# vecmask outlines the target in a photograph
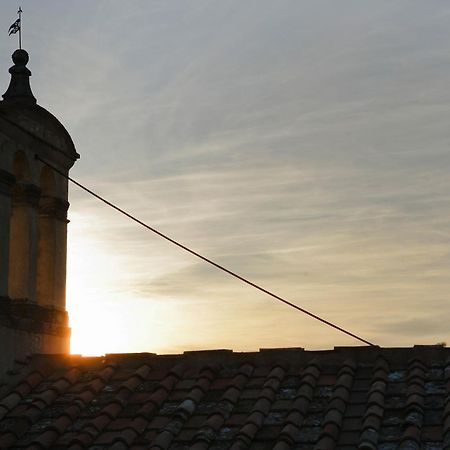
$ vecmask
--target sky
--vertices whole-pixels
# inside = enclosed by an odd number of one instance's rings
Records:
[[[38,102],[58,117],[70,133],[81,156],[70,175],[160,231],[306,309],[384,347],[449,342],[450,309],[450,2],[442,0],[197,0],[133,0],[80,0],[69,2],[23,0],[23,47],[30,53],[31,85]],[[68,263],[68,304],[74,353],[97,354],[120,352],[178,353],[187,350],[228,348],[243,352],[276,347],[330,348],[360,343],[281,304],[190,256],[111,210],[72,185],[70,192]],[[0,3],[0,63],[0,85],[6,90],[16,37],[8,37],[7,30],[16,17],[18,1]]]

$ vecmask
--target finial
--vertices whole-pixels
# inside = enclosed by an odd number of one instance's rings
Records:
[[[26,66],[29,60],[29,55],[24,49],[18,49],[13,53],[12,58],[14,65],[8,70],[11,75],[11,80],[8,88],[3,97],[4,101],[18,101],[32,103],[36,103],[36,100],[31,90],[29,78],[31,75],[31,71]]]

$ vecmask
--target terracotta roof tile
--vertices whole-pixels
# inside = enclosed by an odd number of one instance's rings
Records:
[[[173,368],[167,374],[155,387],[155,391],[147,398],[147,402],[142,404],[137,410],[135,419],[129,423],[126,427],[121,430],[120,435],[116,440],[111,448],[119,448],[124,447],[129,448],[137,437],[144,432],[149,423],[149,420],[167,398],[170,392],[176,384],[184,370],[183,365],[179,365]],[[151,372],[151,371],[142,367],[139,370],[139,378],[134,376],[125,381],[121,389],[117,392],[120,400],[106,406],[103,410],[104,414],[112,418],[116,417],[119,413],[121,408],[119,405],[123,406],[131,397],[132,389],[136,389],[146,378]],[[127,395],[124,395],[125,390],[127,391]]]
[[[351,360],[345,360],[338,373],[337,383],[334,387],[332,396],[323,423],[322,434],[315,447],[315,450],[330,449],[335,448],[339,435],[342,421],[349,397],[350,391],[352,386],[355,368],[355,363]]]
[[[221,401],[217,405],[214,412],[207,418],[205,423],[196,434],[194,438],[194,444],[191,448],[198,449],[207,448],[211,442],[215,439],[219,430],[223,425],[225,421],[229,416],[238,400],[242,390],[247,382],[249,377],[253,371],[253,366],[249,364],[243,364],[233,378],[229,388],[224,391]]]
[[[35,370],[30,372],[27,377],[21,382],[7,395],[0,401],[0,420],[10,411],[37,386],[45,378],[39,371]]]
[[[219,352],[188,352],[182,355],[110,355],[100,358],[35,356],[0,391],[0,449],[26,450],[85,450],[150,448],[154,450],[221,449],[327,450],[426,449],[450,448],[450,350],[440,347],[422,347],[406,349],[356,348],[339,348],[325,352],[308,352],[298,349],[285,349],[247,353]]]
[[[173,440],[180,432],[184,424],[194,412],[198,403],[208,389],[214,376],[214,372],[209,366],[200,370],[198,379],[192,387],[191,391],[187,394],[187,398],[179,404],[173,413],[171,421],[167,423],[161,433],[154,439],[153,448],[168,449]]]
[[[274,367],[269,374],[263,385],[262,393],[260,395],[262,400],[256,403],[246,422],[237,434],[235,443],[231,448],[232,450],[236,450],[249,447],[259,430],[262,426],[265,418],[269,412],[271,403],[275,400],[276,394],[280,387],[281,382],[285,374],[285,370],[280,367]]]
[[[142,417],[135,417],[131,422],[128,428],[132,430],[134,432],[138,434],[139,434],[143,433],[146,428],[148,424],[148,421]]]
[[[381,423],[384,412],[385,397],[386,391],[386,386],[388,379],[389,366],[385,360],[380,358],[375,362],[374,373],[372,383],[367,396],[367,408],[363,419],[362,430],[359,447],[362,450],[377,448]]]
[[[407,449],[420,448],[421,438],[421,429],[423,424],[424,414],[424,400],[425,390],[424,386],[426,375],[426,366],[420,361],[415,359],[410,361],[408,368],[407,380],[408,386],[407,386],[404,423],[405,428],[401,440],[400,449]]]

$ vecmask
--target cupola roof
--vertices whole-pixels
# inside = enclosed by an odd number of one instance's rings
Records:
[[[7,90],[3,95],[3,101],[0,101],[0,116],[11,124],[16,126],[39,140],[43,141],[47,144],[62,152],[75,161],[79,157],[69,133],[57,118],[44,108],[38,105],[30,86],[30,81],[31,71],[26,67],[29,60],[29,56],[27,52],[21,48],[13,52],[12,59],[14,64],[9,70],[11,77],[10,83]]]

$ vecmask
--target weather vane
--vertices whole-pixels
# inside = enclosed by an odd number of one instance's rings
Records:
[[[17,13],[18,14],[18,18],[9,28],[8,33],[9,35],[19,33],[19,49],[23,48],[22,47],[22,43],[21,28],[22,28],[21,24],[21,20],[22,10],[20,6]]]

